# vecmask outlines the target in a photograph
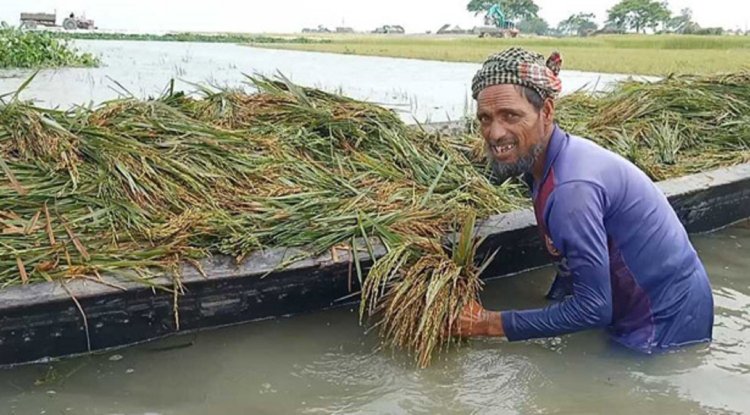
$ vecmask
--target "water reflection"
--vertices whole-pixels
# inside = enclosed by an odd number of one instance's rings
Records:
[[[98,68],[71,68],[41,71],[33,83],[20,95],[24,98],[37,100],[43,106],[67,108],[71,106],[102,102],[129,93],[141,97],[160,95],[172,77],[178,79],[177,88],[190,91],[195,89],[191,83],[208,83],[222,87],[239,87],[246,81],[244,74],[260,73],[271,76],[280,71],[297,83],[383,104],[400,110],[405,121],[441,121],[456,120],[473,111],[470,95],[470,81],[479,64],[428,61],[252,48],[241,45],[168,42],[90,41],[76,41],[81,49],[92,52],[102,57],[105,66]],[[625,76],[619,75],[564,71],[562,75],[564,92],[571,92],[585,87],[603,89]],[[32,71],[0,70],[0,94],[17,89]]]

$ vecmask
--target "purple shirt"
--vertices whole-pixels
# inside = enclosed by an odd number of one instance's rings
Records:
[[[556,126],[549,143],[544,175],[541,181],[533,183],[533,196],[539,231],[562,279],[572,279],[572,296],[541,309],[502,312],[501,316],[507,338],[511,341],[553,336],[605,326],[614,340],[630,348],[649,353],[671,347],[712,340],[713,300],[707,274],[681,223],[664,195],[646,175],[630,162],[588,140],[569,135]]]

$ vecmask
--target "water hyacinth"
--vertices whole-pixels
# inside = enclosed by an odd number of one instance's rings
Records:
[[[92,67],[100,65],[99,59],[90,53],[79,52],[66,40],[57,38],[54,34],[38,31],[27,31],[12,27],[3,23],[0,27],[0,68],[40,68],[63,67]]]

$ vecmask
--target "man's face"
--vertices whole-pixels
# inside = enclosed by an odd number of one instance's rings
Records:
[[[489,87],[481,91],[477,98],[478,106],[477,114],[488,157],[493,161],[493,168],[498,178],[505,178],[532,171],[536,159],[543,153],[547,143],[549,121],[550,102],[545,102],[544,108],[538,112],[531,103],[521,93],[514,85],[504,84]]]

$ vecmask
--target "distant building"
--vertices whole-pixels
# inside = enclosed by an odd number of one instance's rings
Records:
[[[304,28],[302,29],[302,33],[331,33],[332,31],[326,27],[322,25],[320,25],[316,28]]]
[[[471,30],[462,29],[459,25],[452,26],[449,24],[445,24],[435,33],[440,34],[464,34],[471,33]]]
[[[373,32],[373,33],[384,34],[405,34],[405,28],[399,25],[383,25],[383,26],[376,28]]]

